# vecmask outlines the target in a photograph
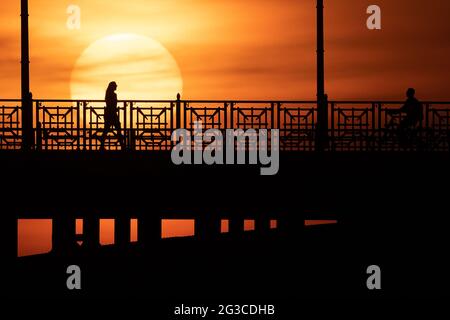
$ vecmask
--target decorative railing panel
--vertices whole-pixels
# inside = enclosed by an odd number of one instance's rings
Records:
[[[281,150],[294,151],[300,150],[305,151],[313,151],[315,147],[315,143],[317,114],[316,104],[312,102],[294,103],[288,102],[290,103],[276,103],[277,123],[277,127],[280,131],[280,146]]]
[[[171,139],[171,135],[175,127],[175,114],[175,102],[158,103],[136,102],[130,102],[129,106],[131,109],[130,115],[129,136],[128,144],[132,149],[143,150],[170,150],[172,146]]]
[[[22,144],[21,115],[21,104],[20,100],[0,100],[0,149],[6,149],[11,150],[20,149]]]
[[[426,117],[427,139],[428,144],[430,144],[433,150],[440,151],[449,151],[450,145],[450,104],[426,104],[426,110],[427,108]]]
[[[315,151],[318,113],[315,101],[187,101],[183,100],[163,101],[119,101],[117,114],[120,124],[120,131],[113,127],[105,133],[105,101],[43,100],[33,100],[34,121],[33,126],[35,140],[34,149],[43,150],[100,150],[103,139],[105,150],[136,150],[140,151],[171,150],[175,143],[171,141],[172,132],[177,128],[184,129],[195,135],[195,122],[202,122],[202,132],[214,128],[224,135],[226,129],[253,129],[257,132],[262,129],[279,129],[279,146],[282,151]],[[450,102],[424,102],[424,119],[414,127],[402,131],[398,128],[406,115],[392,111],[400,109],[404,102],[330,101],[328,105],[328,140],[324,149],[330,151],[449,151],[450,147]],[[21,107],[21,100],[0,100],[0,149],[8,150],[20,149],[22,144]],[[270,143],[270,130],[267,135]]]
[[[81,149],[83,143],[82,138],[82,125],[80,120],[81,114],[81,102],[53,102],[35,101],[34,105],[36,112],[36,144],[39,149],[52,150],[58,150],[62,149],[67,150],[76,150]]]
[[[235,142],[234,147],[238,150],[250,150],[255,151],[256,148],[263,149],[270,147],[271,137],[270,132],[259,131],[262,129],[276,128],[275,117],[275,103],[261,103],[248,101],[250,102],[231,102],[229,105],[230,121],[231,123],[230,127],[234,129],[240,129],[244,131],[248,138],[248,143],[242,144]],[[259,135],[261,135],[261,140]]]
[[[373,150],[375,146],[374,144],[376,132],[372,129],[376,128],[375,121],[377,104],[374,103],[370,105],[362,104],[355,104],[337,103],[331,102],[331,127],[332,145],[333,150],[344,151],[356,151],[360,150],[365,151]]]

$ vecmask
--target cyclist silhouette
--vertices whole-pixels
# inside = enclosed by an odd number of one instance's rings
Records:
[[[407,99],[405,103],[401,108],[392,110],[388,110],[389,115],[405,115],[401,119],[398,125],[398,134],[400,139],[400,143],[404,144],[411,136],[412,131],[417,128],[417,126],[421,124],[424,116],[423,111],[423,106],[421,102],[414,96],[416,92],[414,88],[409,88],[406,93]]]

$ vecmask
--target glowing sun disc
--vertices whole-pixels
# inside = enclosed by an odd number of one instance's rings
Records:
[[[175,100],[177,93],[182,93],[183,83],[181,73],[177,63],[169,51],[160,43],[148,37],[134,34],[115,34],[98,40],[91,44],[81,55],[75,65],[71,75],[71,97],[75,100],[103,100],[106,88],[110,81],[116,81],[118,85],[117,95],[119,100]]]

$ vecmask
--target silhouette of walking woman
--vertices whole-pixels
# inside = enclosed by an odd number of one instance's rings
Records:
[[[116,82],[110,82],[106,91],[105,100],[106,102],[106,106],[104,114],[105,123],[104,128],[103,134],[101,138],[101,145],[100,150],[105,150],[105,142],[107,135],[110,130],[112,126],[117,130],[119,139],[119,143],[121,144],[122,149],[124,149],[124,140],[121,131],[121,125],[118,114],[117,105],[117,95],[115,92],[117,88]]]

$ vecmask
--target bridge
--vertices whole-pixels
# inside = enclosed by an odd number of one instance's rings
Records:
[[[2,155],[2,169],[6,177],[10,176],[8,184],[3,186],[6,205],[16,218],[53,218],[56,229],[54,247],[63,250],[70,244],[75,244],[75,235],[65,230],[73,230],[76,217],[84,219],[86,245],[98,245],[98,218],[116,218],[117,244],[126,244],[129,237],[130,218],[139,218],[140,238],[143,242],[157,241],[161,233],[159,219],[178,218],[196,220],[196,237],[210,239],[220,234],[220,220],[229,220],[230,234],[238,235],[242,231],[244,219],[254,219],[257,231],[269,232],[271,220],[277,220],[280,230],[300,224],[301,218],[340,219],[354,215],[359,206],[340,203],[340,199],[349,197],[347,193],[333,187],[336,183],[345,189],[354,187],[355,182],[367,189],[360,193],[354,190],[352,197],[362,204],[376,191],[376,181],[396,176],[405,182],[412,178],[408,172],[402,174],[390,167],[395,163],[400,167],[406,161],[411,162],[411,168],[424,163],[440,168],[445,164],[450,146],[450,102],[423,102],[425,115],[422,122],[411,130],[408,143],[401,143],[396,125],[404,115],[390,112],[401,107],[404,103],[396,101],[327,101],[328,120],[325,140],[319,140],[317,101],[220,101],[182,100],[178,98],[171,101],[119,101],[118,111],[126,144],[123,151],[116,131],[109,132],[106,142],[106,152],[100,152],[100,141],[104,128],[104,100],[33,100],[33,125],[31,150],[20,152],[23,147],[22,111],[21,100],[0,100],[0,151]],[[250,200],[260,198],[260,187],[268,182],[260,177],[252,166],[214,168],[189,166],[180,168],[171,164],[170,153],[174,145],[171,137],[173,130],[181,128],[194,131],[194,121],[202,121],[204,129],[279,129],[282,173],[269,181],[277,186],[292,183],[297,187],[262,192],[272,193],[261,202]],[[189,181],[192,190],[177,196],[176,203],[168,190],[172,190],[174,181]],[[237,194],[231,191],[236,181],[248,180],[249,193]],[[161,201],[150,204],[146,200],[147,192]],[[288,199],[298,198],[300,193],[302,201],[297,205],[291,205]],[[198,201],[194,201],[195,189],[202,190],[203,195]],[[399,198],[397,215],[404,211],[404,204]],[[419,174],[424,179],[430,172],[423,169]],[[209,183],[216,186],[211,190],[205,190]],[[67,198],[82,193],[68,203]]]

